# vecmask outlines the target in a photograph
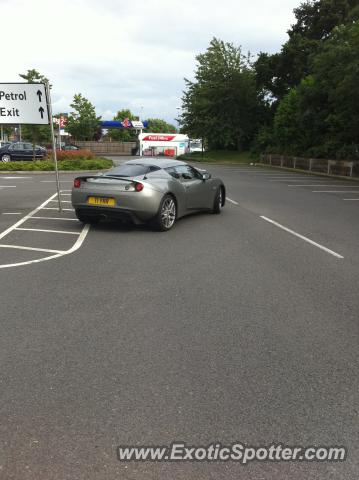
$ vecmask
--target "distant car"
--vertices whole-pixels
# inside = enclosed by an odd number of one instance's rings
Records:
[[[216,214],[220,213],[225,203],[226,193],[224,183],[218,178],[212,178],[208,172],[197,169],[181,161],[163,158],[144,158],[129,161],[101,175],[88,175],[75,178],[72,190],[72,202],[77,218],[84,223],[97,223],[100,219],[109,218],[131,221],[137,224],[151,222],[159,231],[166,231],[172,228],[176,220],[181,217],[197,211],[210,211]]]
[[[11,144],[11,142],[7,141],[0,141],[0,148],[1,148],[3,147]]]
[[[79,147],[75,145],[72,145],[68,144],[70,145],[65,145],[63,148],[63,150],[79,150]]]
[[[32,143],[28,142],[16,142],[0,147],[0,160],[5,163],[9,162],[13,160],[31,160],[33,157],[33,147]],[[47,152],[45,148],[37,145],[35,145],[35,158],[40,159],[44,158],[46,156]]]

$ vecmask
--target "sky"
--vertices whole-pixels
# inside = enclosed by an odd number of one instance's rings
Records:
[[[293,9],[300,4],[299,0],[135,0],[14,0],[0,0],[1,24],[2,42],[1,83],[21,82],[19,74],[34,68],[47,77],[52,84],[53,113],[71,112],[70,105],[75,93],[81,93],[95,105],[97,114],[105,120],[111,120],[118,110],[128,108],[142,119],[161,118],[173,123],[178,114],[184,85],[184,78],[192,79],[196,64],[195,56],[205,51],[213,37],[241,46],[244,53],[250,52],[254,56],[261,51],[272,53],[278,51],[287,38],[286,32],[294,20]]]

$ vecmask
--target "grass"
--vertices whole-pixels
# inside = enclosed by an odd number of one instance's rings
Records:
[[[205,151],[202,158],[202,152],[195,152],[179,156],[178,159],[188,161],[195,161],[208,163],[227,164],[249,164],[255,162],[259,160],[259,156],[256,156],[250,152],[246,151],[246,152],[231,151],[223,150],[214,150],[210,151]]]
[[[98,170],[111,168],[114,164],[111,160],[103,158],[83,159],[78,158],[71,160],[62,160],[58,161],[58,169],[67,171],[86,170]],[[28,161],[14,161],[6,163],[0,162],[0,171],[54,171],[54,165],[53,160],[48,160]]]

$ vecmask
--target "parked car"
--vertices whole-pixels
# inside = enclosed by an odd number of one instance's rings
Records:
[[[10,145],[11,142],[7,141],[2,141],[1,139],[0,144],[0,148],[4,147],[5,146]]]
[[[14,160],[31,160],[33,157],[33,147],[32,143],[28,142],[16,142],[0,147],[0,160],[5,163]],[[46,148],[36,145],[35,146],[35,158],[40,159],[44,158],[47,154]]]
[[[69,145],[65,145],[63,148],[63,150],[79,150],[79,147],[75,145],[67,144]]]
[[[72,202],[77,218],[84,223],[96,223],[103,218],[112,218],[127,221],[131,221],[137,224],[151,222],[159,231],[166,231],[171,229],[177,219],[194,212],[203,211],[210,211],[216,214],[220,213],[225,203],[225,186],[220,178],[212,178],[210,173],[195,168],[184,162],[165,158],[143,158],[129,161],[101,175],[88,175],[75,178],[72,193]]]

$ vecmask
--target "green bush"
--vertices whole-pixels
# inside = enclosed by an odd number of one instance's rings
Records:
[[[92,159],[62,160],[58,162],[58,166],[59,170],[71,171],[72,170],[98,170],[111,168],[114,164],[111,160],[103,158],[96,158]],[[50,160],[40,160],[38,161],[16,161],[5,163],[0,162],[0,171],[54,171],[54,163]]]

